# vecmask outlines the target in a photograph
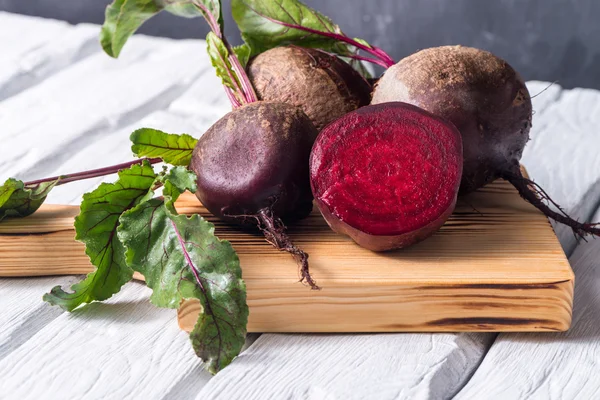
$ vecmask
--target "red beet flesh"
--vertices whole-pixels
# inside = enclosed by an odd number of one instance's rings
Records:
[[[360,245],[373,251],[381,251],[405,247],[427,238],[441,227],[454,209],[462,173],[462,142],[460,134],[454,126],[443,119],[411,105],[397,102],[364,107],[348,114],[332,123],[322,130],[313,147],[310,162],[311,185],[317,204],[328,223],[335,231],[349,236]]]

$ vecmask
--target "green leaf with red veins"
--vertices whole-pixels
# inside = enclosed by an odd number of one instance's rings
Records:
[[[344,35],[339,26],[334,23],[330,18],[296,0],[279,0],[275,1],[253,0],[232,0],[231,4],[233,17],[237,24],[245,41],[251,48],[253,56],[275,47],[290,44],[306,47],[318,48],[341,55],[349,55],[353,53],[354,47],[336,39],[307,31],[299,28],[306,28],[315,31],[338,35]],[[359,44],[365,44],[364,40],[360,40]]]
[[[166,163],[173,165],[186,166],[190,163],[194,147],[198,140],[187,134],[169,134],[158,130],[147,128],[143,128],[135,131],[131,134],[130,139],[132,142],[132,152],[138,157],[160,158]]]
[[[151,200],[141,204],[122,215],[118,236],[127,249],[127,263],[134,270],[144,275],[146,283],[153,291],[150,301],[158,307],[177,308],[184,299],[198,299],[203,308],[196,325],[190,336],[195,352],[204,360],[209,371],[214,374],[226,366],[239,354],[245,341],[248,310],[246,303],[246,292],[237,255],[229,242],[219,240],[214,234],[214,226],[199,215],[188,217],[176,214],[172,204],[184,189],[195,190],[194,180],[184,174],[193,174],[182,169],[166,178],[164,198]]]
[[[25,185],[22,181],[10,178],[0,187],[0,221],[7,217],[25,217],[34,213],[42,204],[51,190],[58,182],[58,180],[31,185]]]
[[[179,16],[189,18],[204,17],[212,28],[219,32],[223,32],[223,21],[220,0],[114,0],[106,9],[104,22],[100,36],[100,42],[105,52],[112,57],[118,57],[129,37],[135,33],[143,23],[163,10]]]
[[[88,275],[84,280],[73,285],[70,292],[66,292],[59,286],[52,289],[50,293],[44,295],[43,299],[53,305],[57,305],[66,310],[71,311],[81,305],[89,302],[106,300],[119,291],[123,284],[131,280],[133,273],[132,269],[127,266],[125,259],[125,248],[117,237],[117,230],[119,223],[119,218],[123,212],[135,206],[153,194],[153,188],[157,177],[148,161],[118,172],[118,180],[114,183],[103,183],[93,191],[84,195],[79,214],[75,219],[76,240],[83,242],[86,247],[85,251],[96,270]]]
[[[200,12],[215,31],[224,32],[224,24],[220,0],[162,0],[161,3],[169,4],[165,9],[171,13],[182,17],[191,18],[197,17],[199,12]]]

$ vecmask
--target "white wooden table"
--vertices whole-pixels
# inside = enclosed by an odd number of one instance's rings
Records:
[[[570,232],[560,227],[556,230],[576,272],[574,325],[568,333],[518,334],[333,334],[329,335],[271,334],[249,336],[247,350],[215,378],[204,372],[184,333],[177,328],[174,311],[157,309],[148,303],[149,290],[139,283],[129,283],[120,294],[103,304],[97,303],[70,314],[42,303],[41,296],[54,285],[72,283],[77,277],[22,279],[0,279],[0,399],[187,399],[400,399],[493,398],[586,399],[600,397],[600,239],[577,244]],[[132,159],[127,138],[132,130],[145,126],[198,136],[230,108],[207,58],[203,41],[178,41],[140,36],[132,38],[118,61],[103,54],[97,42],[98,26],[86,25],[70,26],[61,22],[0,13],[0,180],[13,176],[29,179],[109,165]],[[523,161],[532,177],[546,188],[552,196],[578,218],[600,217],[600,92],[586,89],[564,90],[556,84],[534,99],[534,128]],[[77,204],[82,194],[96,186],[101,180],[89,180],[57,188],[50,196],[49,202]],[[530,93],[537,94],[549,84],[529,82]]]

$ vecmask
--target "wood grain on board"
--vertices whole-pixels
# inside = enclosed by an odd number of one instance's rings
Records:
[[[500,334],[477,370],[456,398],[461,400],[472,399],[480,399],[482,393],[486,393],[487,398],[498,399],[600,399],[600,379],[596,379],[600,371],[600,298],[600,241],[591,239],[580,243],[570,258],[571,264],[576,275],[577,282],[574,300],[573,322],[569,332]],[[591,218],[594,222],[600,220],[600,210]]]
[[[548,220],[533,207],[521,199],[509,184],[499,181],[460,200],[454,214],[436,235],[415,246],[395,252],[374,253],[357,246],[349,239],[330,230],[316,209],[307,219],[288,230],[296,243],[310,254],[311,270],[323,290],[313,292],[298,282],[297,267],[289,254],[276,251],[257,232],[243,232],[212,217],[191,194],[183,195],[177,205],[181,213],[199,212],[216,225],[216,235],[232,242],[239,255],[247,288],[250,313],[248,328],[250,332],[383,332],[406,331],[564,331],[570,326],[573,291],[573,273]],[[72,218],[79,212],[76,206],[44,206],[37,214],[21,220],[10,220],[0,224],[0,276],[27,276],[84,273],[92,269],[80,243],[73,241]],[[189,301],[182,304],[179,313],[180,326],[188,331],[192,328],[200,309],[198,302]]]

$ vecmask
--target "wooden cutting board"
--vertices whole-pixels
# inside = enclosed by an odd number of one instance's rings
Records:
[[[242,232],[213,218],[191,194],[184,195],[177,204],[180,213],[199,212],[215,224],[217,236],[231,241],[239,255],[247,288],[250,313],[248,328],[250,332],[350,332],[449,331],[564,331],[570,327],[573,299],[574,275],[548,220],[532,206],[521,199],[511,185],[503,181],[499,181],[459,200],[455,213],[436,235],[408,249],[385,253],[374,253],[359,247],[348,238],[331,231],[315,208],[310,217],[289,229],[290,235],[297,244],[310,254],[311,272],[323,290],[313,292],[298,282],[297,266],[291,257],[274,249],[258,234]],[[26,276],[80,274],[90,272],[92,267],[84,253],[83,245],[74,241],[73,218],[78,212],[78,207],[45,205],[35,214],[24,219],[0,222],[0,276]],[[182,304],[178,314],[180,326],[188,331],[192,328],[200,309],[199,302],[188,301]]]

